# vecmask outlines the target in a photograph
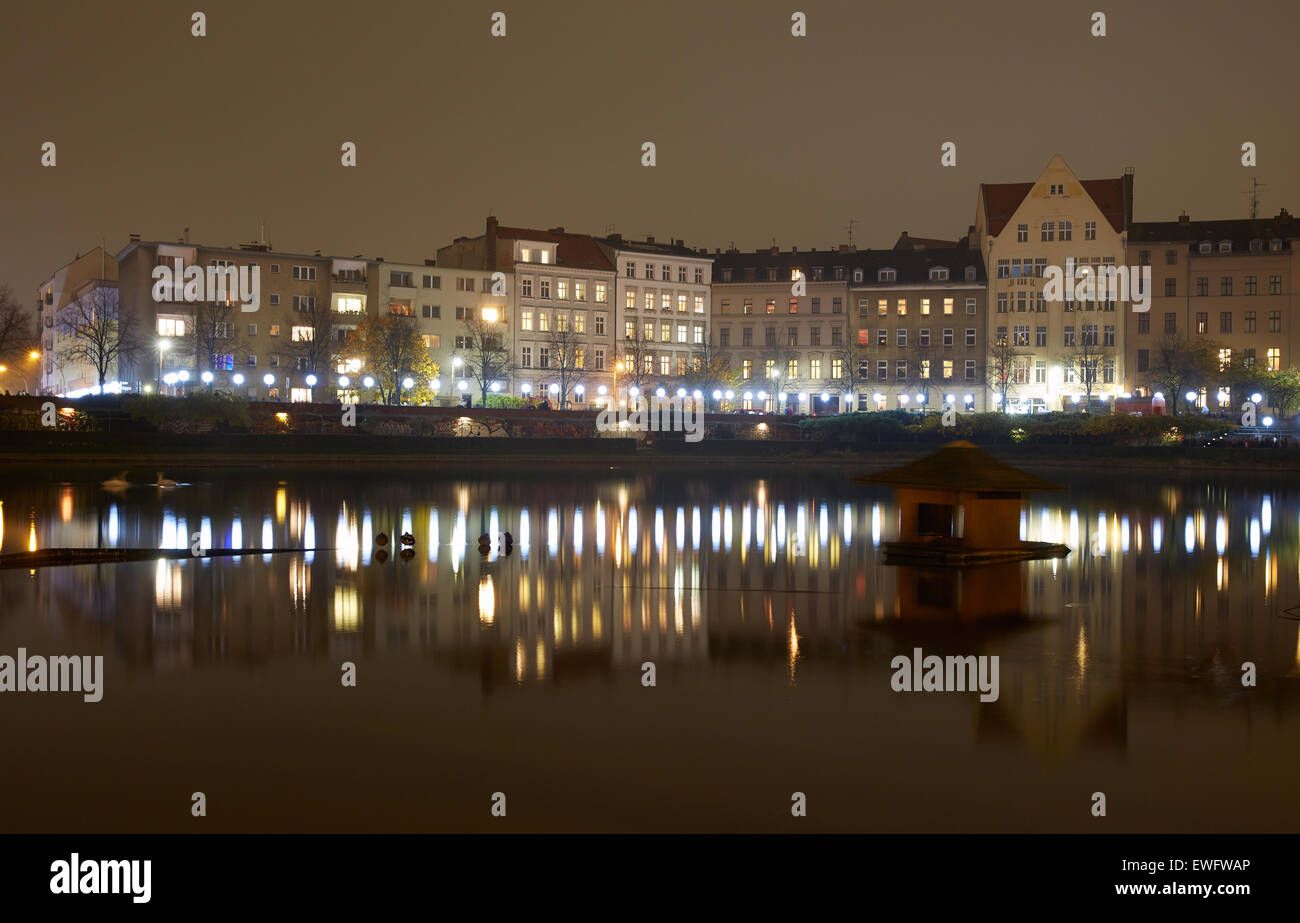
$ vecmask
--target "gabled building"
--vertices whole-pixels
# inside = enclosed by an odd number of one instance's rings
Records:
[[[1151,267],[1154,291],[1149,312],[1126,314],[1127,390],[1145,394],[1158,390],[1149,377],[1159,361],[1159,350],[1168,337],[1175,341],[1200,339],[1214,344],[1226,379],[1213,389],[1200,389],[1195,403],[1218,410],[1238,407],[1249,397],[1232,393],[1232,369],[1279,370],[1300,362],[1300,331],[1293,301],[1300,222],[1283,208],[1275,217],[1254,219],[1192,220],[1185,214],[1175,221],[1134,223],[1128,240],[1129,264]],[[1167,401],[1186,401],[1185,395],[1165,395]]]
[[[1044,290],[1044,271],[1049,267],[1123,265],[1133,210],[1133,172],[1109,179],[1080,180],[1060,155],[1055,155],[1034,182],[980,184],[976,211],[976,231],[989,279],[987,343],[995,344],[1004,337],[1011,350],[1008,403],[1013,411],[1022,412],[1069,409],[1085,390],[1078,371],[1084,361],[1093,365],[1092,397],[1123,393],[1126,317],[1130,305],[1102,298],[1076,302],[1069,284],[1066,299],[1048,302]]]

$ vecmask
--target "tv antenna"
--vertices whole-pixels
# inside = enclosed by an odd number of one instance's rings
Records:
[[[853,245],[853,229],[855,224],[858,223],[857,219],[849,218],[846,228],[848,235],[848,243],[851,248]]]
[[[1258,188],[1266,188],[1266,184],[1260,184],[1256,178],[1252,178],[1251,187],[1248,191],[1250,197],[1250,219],[1256,219],[1260,202],[1258,192]]]

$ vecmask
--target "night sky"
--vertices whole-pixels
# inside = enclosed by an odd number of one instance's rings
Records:
[[[978,183],[1032,180],[1057,151],[1082,178],[1110,177],[1135,167],[1137,219],[1247,217],[1250,170],[1239,165],[1242,141],[1257,143],[1263,214],[1299,209],[1295,52],[1300,7],[1292,2],[1041,2],[759,0],[622,2],[267,2],[135,0],[124,3],[6,2],[0,39],[0,118],[5,130],[0,152],[0,277],[28,304],[40,279],[103,239],[114,253],[132,232],[157,238],[230,245],[255,239],[261,218],[276,249],[421,261],[455,236],[480,234],[489,209],[505,224],[684,238],[692,246],[828,247],[845,241],[851,217],[858,246],[888,247],[904,228],[917,236],[955,237],[973,222]],[[1090,36],[1090,15],[1096,8],[1108,13],[1108,37]],[[940,143],[957,142],[958,166],[939,167]],[[640,144],[649,139],[658,146],[658,166],[641,167]],[[190,13],[207,13],[207,38],[190,37]],[[789,35],[793,10],[808,14],[808,37]],[[340,166],[340,144],[358,143],[358,167]],[[507,13],[508,37],[489,36],[491,13]],[[41,143],[57,143],[57,167],[40,166]]]

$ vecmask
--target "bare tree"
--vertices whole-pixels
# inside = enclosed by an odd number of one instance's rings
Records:
[[[294,323],[291,330],[290,353],[297,369],[305,374],[312,374],[319,378],[328,377],[339,355],[340,345],[335,334],[336,324],[333,311],[314,307],[307,311],[294,314]]]
[[[505,337],[504,327],[498,322],[484,320],[470,312],[463,321],[465,332],[462,338],[464,345],[456,350],[469,378],[475,381],[481,394],[481,399],[484,405],[493,382],[509,378],[513,368],[512,353]]]
[[[547,370],[555,376],[559,391],[559,407],[567,407],[569,393],[586,379],[585,338],[574,332],[570,324],[566,322],[563,315],[556,315],[554,327],[547,333],[544,341],[548,356]]]
[[[94,368],[100,389],[104,387],[110,372],[116,374],[120,364],[136,355],[141,346],[134,315],[120,311],[117,287],[95,286],[57,312],[55,325],[62,336],[69,338],[60,346],[61,358],[86,364]]]
[[[1085,394],[1085,406],[1090,411],[1092,393],[1098,381],[1104,359],[1110,354],[1108,349],[1100,344],[1096,324],[1080,326],[1072,350],[1061,358],[1067,379],[1073,378],[1083,387]]]
[[[33,348],[33,341],[31,321],[13,293],[11,287],[7,285],[0,285],[0,360],[29,351]]]
[[[1166,407],[1177,414],[1182,403],[1181,396],[1188,390],[1198,390],[1206,385],[1218,371],[1217,344],[1199,338],[1195,340],[1168,334],[1152,352],[1148,369],[1144,376],[1144,383],[1167,395]]]
[[[243,340],[240,328],[242,309],[238,303],[215,302],[199,302],[194,304],[194,316],[187,326],[197,371],[218,371],[223,364],[218,361],[218,357],[227,355],[234,356]]]
[[[619,351],[618,360],[622,365],[622,374],[630,386],[642,389],[645,381],[654,375],[652,364],[655,346],[655,340],[643,336],[641,323],[634,321],[632,334],[625,336]]]
[[[1017,348],[1005,333],[989,341],[986,365],[986,382],[1001,398],[999,408],[1004,414],[1008,412],[1008,395],[1013,389],[1015,384],[1016,360],[1021,357]]]
[[[712,392],[731,390],[738,384],[738,376],[735,370],[731,367],[729,355],[708,341],[696,346],[692,355],[692,370],[688,376],[688,380],[694,387],[698,387],[705,396],[706,405],[713,401]]]

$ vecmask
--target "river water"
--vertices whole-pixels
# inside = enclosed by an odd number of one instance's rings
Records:
[[[259,549],[242,557],[0,570],[0,654],[103,656],[103,701],[88,704],[76,693],[0,693],[6,756],[0,764],[0,830],[36,832],[269,831],[800,831],[1284,832],[1300,827],[1300,621],[1290,607],[1300,606],[1300,481],[1054,475],[1067,489],[1026,498],[1021,536],[1069,544],[1068,558],[1011,565],[973,577],[885,564],[879,551],[898,523],[890,491],[791,469],[769,477],[535,470],[496,476],[211,472],[169,490],[140,485],[110,494],[94,480],[8,479],[0,489],[0,552],[66,547],[189,548]],[[923,653],[998,657],[999,693],[894,691],[892,659]],[[406,532],[415,543],[405,559],[377,538]],[[514,544],[479,550],[478,536],[509,532]],[[207,816],[192,816],[193,793],[204,793]],[[1106,816],[1093,816],[1094,792],[1106,795]],[[261,554],[263,548],[310,548],[308,553]],[[1254,664],[1255,685],[1242,685],[1245,663]],[[801,792],[807,816],[791,815]]]

